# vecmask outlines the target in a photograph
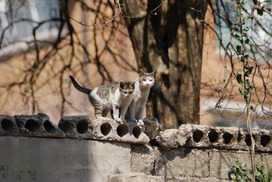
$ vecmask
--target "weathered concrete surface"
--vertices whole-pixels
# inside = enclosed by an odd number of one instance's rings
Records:
[[[73,138],[85,138],[87,139],[92,137],[93,135],[93,129],[91,125],[91,120],[86,116],[65,116],[61,118],[58,124],[59,129],[60,129],[65,133],[66,137]]]
[[[142,173],[127,173],[123,174],[118,174],[109,176],[109,182],[162,182],[164,181],[162,177],[147,175],[146,175]]]
[[[230,167],[234,165],[236,160],[238,160],[241,162],[245,162],[248,168],[252,167],[251,166],[251,159],[249,153],[244,151],[237,151],[217,150],[210,150],[209,153],[209,163],[211,164],[210,169],[210,176],[216,177],[220,179],[229,179],[229,175]],[[272,165],[271,163],[272,159],[272,155],[267,153],[256,153],[255,156],[256,163],[260,163],[264,165],[265,167],[264,169],[265,173],[272,169]]]
[[[3,135],[11,135],[15,136],[20,134],[19,128],[18,128],[15,117],[13,116],[0,115],[0,134]]]
[[[165,150],[168,150],[179,147],[188,147],[197,148],[195,147],[204,148],[211,148],[224,149],[243,150],[248,151],[251,145],[251,141],[249,133],[244,129],[233,127],[214,127],[201,125],[197,125],[185,124],[187,125],[182,125],[177,129],[170,129],[160,133],[156,138],[157,143]],[[267,152],[272,152],[272,144],[271,131],[267,130],[253,130],[253,136],[255,140],[256,146],[256,151]]]
[[[142,173],[127,173],[123,174],[111,175],[109,178],[109,182],[229,182],[229,180],[222,180],[215,178],[207,178],[203,177],[199,178],[188,178],[182,177],[168,178],[165,176],[158,176],[146,175]]]
[[[236,160],[246,163],[248,168],[250,168],[250,155],[248,151],[223,150],[213,149],[205,149],[185,147],[181,147],[165,151],[157,147],[149,147],[136,145],[132,145],[131,158],[131,168],[132,172],[143,173],[147,175],[156,176],[163,176],[167,179],[178,179],[179,182],[182,178],[187,179],[187,181],[201,179],[208,181],[229,181],[229,175],[230,167],[234,165]],[[264,165],[266,171],[272,169],[272,155],[268,153],[256,153],[255,158],[256,162]]]
[[[17,125],[21,134],[21,135],[25,136],[42,137],[65,137],[65,135],[56,125],[51,122],[49,116],[48,116],[45,114],[40,113],[37,115],[16,115],[14,116],[16,120]]]
[[[33,181],[44,182],[91,182],[103,182],[108,180],[108,175],[113,174],[125,173],[130,172],[130,145],[122,143],[93,141],[88,140],[66,139],[40,138],[2,136],[0,138],[0,182],[12,182],[16,181],[21,182],[29,182]]]
[[[161,130],[161,126],[159,122],[156,118],[150,117],[146,117],[146,119],[145,117],[143,121],[144,123],[145,129],[144,133],[148,136],[150,140],[154,140],[155,139],[158,134],[159,136],[159,134]]]
[[[229,181],[229,170],[236,160],[246,163],[250,167],[250,149],[251,142],[247,131],[236,128],[214,127],[194,125],[183,125],[178,129],[171,129],[160,132],[159,122],[154,118],[144,118],[144,127],[132,122],[118,123],[111,119],[107,118],[96,120],[91,120],[86,116],[68,116],[62,117],[57,126],[52,123],[47,115],[43,114],[33,115],[8,116],[0,115],[0,182],[8,182],[21,181],[29,182],[33,181],[74,182],[82,181],[107,182],[143,181],[160,182],[164,181],[171,182],[203,182]],[[256,142],[256,152],[255,159],[264,165],[266,171],[272,169],[272,146],[271,131],[265,130],[254,130],[253,135]]]
[[[113,120],[113,119],[106,118],[104,119],[94,120],[92,123],[93,130],[93,134],[92,139],[100,140],[113,141],[123,142],[128,143],[145,144],[149,142],[150,141],[148,137],[144,132],[144,128],[142,128],[135,122],[126,122],[122,124],[120,124]]]
[[[145,144],[149,143],[150,139],[145,133],[145,127],[140,126],[137,122],[129,122],[119,123],[112,119],[108,118],[98,119],[94,120],[90,120],[88,116],[63,116],[59,121],[58,125],[53,124],[50,120],[50,118],[45,114],[40,113],[36,115],[20,115],[10,116],[0,115],[0,135],[19,136],[41,137],[48,138],[59,138],[90,139],[95,140],[114,141],[126,143]],[[148,134],[153,135],[153,139],[159,132],[159,125],[157,119],[149,119],[145,119],[147,126],[148,130]]]
[[[166,176],[167,178],[186,177],[209,177],[209,153],[205,151],[201,150],[193,150],[189,148],[182,148],[174,149],[167,151],[162,150],[155,146],[152,151],[148,148],[143,146],[133,146],[131,154],[131,170],[134,172],[139,172],[144,173],[149,175],[153,175]],[[143,163],[140,161],[146,161]]]

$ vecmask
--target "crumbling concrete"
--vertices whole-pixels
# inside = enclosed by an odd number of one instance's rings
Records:
[[[3,135],[11,135],[15,136],[20,134],[19,128],[18,128],[15,117],[13,116],[0,115],[0,134]]]
[[[196,180],[199,181],[230,181],[229,177],[230,167],[234,165],[236,160],[246,163],[248,168],[250,168],[250,155],[248,151],[242,151],[215,149],[182,147],[174,149],[168,150],[164,150],[159,147],[152,147],[151,151],[149,147],[138,145],[132,145],[131,152],[131,168],[132,172],[136,173],[140,173],[144,174],[148,176],[163,176],[166,181],[170,181],[176,179],[176,181],[186,181],[188,182]],[[264,165],[266,172],[272,169],[272,165],[271,163],[272,157],[271,153],[261,153],[257,152],[255,158],[256,162]],[[145,161],[144,163],[141,161]]]
[[[166,150],[168,150],[179,147],[189,147],[212,148],[223,149],[242,150],[246,150],[248,151],[251,145],[251,141],[250,136],[247,130],[234,127],[215,127],[199,125],[192,125],[188,124],[186,125],[182,125],[177,129],[166,130],[160,133],[156,138],[156,140],[160,146]],[[271,131],[267,130],[253,130],[253,136],[255,140],[256,144],[256,151],[268,152],[272,152],[272,144]]]
[[[146,119],[145,117],[143,121],[144,123],[145,131],[144,131],[149,138],[150,140],[154,140],[159,134],[161,130],[161,126],[157,119],[153,117],[146,117]]]
[[[0,115],[0,135],[6,135],[35,137],[58,138],[66,138],[99,140],[110,141],[115,141],[127,143],[144,144],[149,143],[150,139],[145,133],[145,127],[143,127],[134,122],[125,122],[121,124],[109,118],[106,118],[98,120],[91,120],[86,116],[66,116],[62,117],[57,125],[53,124],[50,119],[46,114],[39,113],[38,115],[22,115],[10,116]],[[152,124],[148,125],[148,128],[152,128],[152,125],[156,121],[149,119],[145,119],[145,123],[149,123],[149,120]],[[156,133],[158,129],[155,130],[148,132],[155,137],[154,132]],[[157,123],[158,126],[158,120]]]
[[[56,125],[51,122],[49,117],[45,114],[38,113],[40,114],[36,115],[16,115],[14,116],[21,135],[25,136],[40,137],[65,137],[65,135]]]
[[[53,124],[48,116],[44,114],[37,115],[26,115],[8,116],[0,115],[0,182],[7,182],[20,181],[24,182],[39,181],[60,181],[83,182],[87,181],[104,182],[148,181],[155,182],[169,181],[176,182],[206,182],[229,181],[229,170],[236,160],[246,163],[250,168],[250,153],[249,149],[251,144],[249,133],[245,130],[237,128],[215,127],[192,125],[183,125],[178,129],[172,129],[161,131],[159,123],[156,118],[145,118],[143,127],[134,122],[126,122],[122,124],[108,118],[96,120],[91,120],[86,116],[68,116],[62,117],[57,125]],[[266,170],[272,169],[272,150],[271,131],[265,130],[254,130],[253,135],[256,141],[256,150],[255,161],[263,164]]]

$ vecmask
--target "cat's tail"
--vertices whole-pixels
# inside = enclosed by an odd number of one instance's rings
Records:
[[[87,88],[85,88],[79,85],[74,78],[70,75],[69,76],[75,88],[81,92],[82,92],[89,95],[89,94],[93,91]]]

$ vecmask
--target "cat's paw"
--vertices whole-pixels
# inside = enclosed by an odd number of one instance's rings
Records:
[[[144,123],[142,119],[139,119],[137,123],[140,127],[144,127]]]
[[[106,117],[100,116],[96,116],[96,118],[101,120],[108,119]]]
[[[123,124],[123,120],[120,118],[116,118],[115,121],[120,124]]]

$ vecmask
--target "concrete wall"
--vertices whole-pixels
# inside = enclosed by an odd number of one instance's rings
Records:
[[[229,181],[228,171],[236,159],[245,162],[249,168],[250,162],[248,134],[245,130],[241,130],[237,128],[224,128],[190,125],[184,125],[177,129],[170,129],[160,133],[157,121],[153,118],[144,119],[145,126],[141,126],[134,123],[126,123],[120,124],[110,119],[90,121],[87,116],[73,116],[61,118],[58,125],[52,124],[49,117],[43,114],[31,116],[0,116],[0,182],[12,182],[16,181],[29,182],[34,181],[43,182],[93,182],[134,182],[143,182],[150,181],[155,182],[174,181],[203,182]],[[256,140],[256,161],[264,164],[267,171],[272,168],[272,151],[271,132],[266,130],[256,130],[253,135]]]
[[[29,182],[33,181],[42,182],[74,182],[107,181],[110,174],[126,173],[130,172],[130,145],[123,143],[95,141],[89,140],[70,139],[64,138],[60,139],[50,138],[45,138],[2,136],[0,139],[0,149],[1,153],[0,158],[0,181],[3,182]]]

